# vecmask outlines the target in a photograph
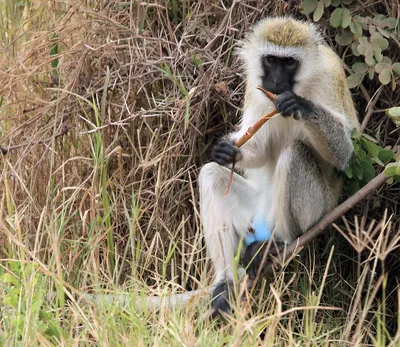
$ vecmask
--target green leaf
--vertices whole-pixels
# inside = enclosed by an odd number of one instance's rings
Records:
[[[351,138],[354,140],[358,140],[360,139],[362,134],[358,131],[354,129],[353,130],[351,133]],[[358,143],[358,142],[359,141],[355,142]]]
[[[330,25],[335,28],[337,28],[341,25],[343,14],[343,9],[341,8],[336,8],[331,15],[330,20]]]
[[[388,40],[382,37],[377,37],[375,38],[371,38],[371,42],[373,46],[381,48],[383,50],[387,49],[389,45],[389,44]]]
[[[351,21],[351,14],[350,12],[346,7],[343,11],[343,16],[341,24],[342,28],[347,28],[349,25]]]
[[[380,150],[378,146],[370,142],[368,142],[368,152],[371,157],[376,157],[380,154],[379,153]]]
[[[373,47],[371,47],[366,50],[365,55],[366,58],[365,59],[366,63],[370,66],[374,66],[376,63],[374,57],[374,52]]]
[[[380,150],[380,149],[378,146],[371,142],[363,138],[362,137],[361,142],[362,146],[368,153],[370,157],[378,157]]]
[[[14,284],[14,285],[18,283],[18,279],[17,279],[12,275],[9,273],[5,273],[1,278],[1,280],[5,283]]]
[[[348,5],[352,3],[354,1],[352,0],[342,0],[343,4]]]
[[[360,56],[360,53],[358,49],[359,44],[358,41],[354,41],[351,46],[352,51],[353,53],[356,57]]]
[[[383,18],[382,23],[383,27],[387,27],[389,29],[394,29],[396,27],[397,23],[397,18],[393,17],[389,17],[384,19]]]
[[[383,37],[378,33],[377,32],[376,26],[371,24],[370,26],[369,24],[368,30],[372,38],[373,37],[377,38],[378,36],[376,35],[379,35],[379,38]]]
[[[332,0],[331,3],[332,6],[336,7],[340,5],[341,4],[341,0]]]
[[[353,173],[357,178],[361,180],[363,177],[363,175],[364,171],[363,166],[356,162],[355,164],[354,162],[353,169]]]
[[[385,166],[383,162],[377,157],[373,157],[375,158],[372,158],[372,161],[377,164],[383,167]]]
[[[383,57],[383,62],[387,62],[386,63],[392,64],[392,62],[390,58],[386,56]]]
[[[369,141],[373,143],[378,144],[378,142],[375,138],[371,136],[366,133],[362,133],[361,136]]]
[[[351,179],[353,177],[353,173],[352,168],[350,165],[345,169],[345,173],[347,177]]]
[[[377,25],[377,23],[379,23],[383,18],[384,20],[385,16],[384,14],[376,14],[373,20],[373,23]]]
[[[394,176],[390,177],[388,180],[387,178],[386,184],[390,185],[393,184],[394,180]]]
[[[372,48],[372,46],[369,42],[363,43],[365,42],[360,42],[359,47],[358,45],[358,50],[360,54],[365,55],[367,50],[370,48]]]
[[[394,108],[387,109],[386,112],[385,112],[388,117],[392,119],[394,123],[398,126],[400,126],[400,107],[392,107]]]
[[[378,158],[383,162],[391,161],[393,158],[394,154],[392,150],[384,149],[379,152]]]
[[[391,65],[387,63],[383,62],[378,63],[375,67],[375,72],[379,74],[380,73],[385,69],[390,69],[391,67]]]
[[[356,21],[361,26],[363,30],[368,30],[369,25],[367,19],[363,17],[360,16],[360,15],[357,15],[353,16],[354,21]]]
[[[387,164],[384,170],[385,175],[389,177],[393,176],[397,174],[397,170],[400,166],[400,163],[391,163]]]
[[[363,30],[360,24],[356,22],[352,21],[351,21],[349,25],[350,27],[351,32],[353,33],[356,39],[360,38],[362,36]]]
[[[382,62],[383,58],[382,50],[378,47],[374,47],[373,51],[374,53],[374,57],[377,63],[378,63]]]
[[[324,7],[329,7],[331,4],[331,0],[322,0],[322,1],[324,5]]]
[[[313,12],[316,8],[318,3],[317,0],[304,0],[303,7],[303,13],[305,14],[309,14]]]
[[[394,63],[392,66],[392,70],[397,74],[400,75],[400,63]]]
[[[387,38],[390,38],[391,35],[390,32],[387,31],[381,28],[382,27],[377,27],[377,29],[381,35]]]
[[[374,178],[376,174],[375,171],[374,167],[369,163],[365,161],[362,161],[361,164],[364,170],[364,177],[366,181],[369,181]]]
[[[362,149],[361,149],[357,152],[358,154],[358,156],[362,159],[366,157],[366,152]]]
[[[370,79],[371,81],[374,77],[374,69],[375,68],[371,67],[368,72],[369,81]]]
[[[324,5],[322,1],[319,1],[313,15],[313,20],[316,22],[320,20],[324,12]]]
[[[362,73],[355,73],[347,77],[347,81],[349,89],[350,88],[354,88],[359,85],[362,81],[364,77],[364,74]]]
[[[373,164],[373,163],[370,157],[367,156],[363,158],[361,162],[364,168],[364,165],[368,165],[372,166]]]
[[[369,67],[367,64],[360,62],[358,62],[352,65],[352,67],[353,71],[357,73],[366,73],[368,71]]]
[[[345,32],[341,35],[337,34],[335,37],[336,42],[340,45],[345,46],[347,46],[351,44],[354,38],[353,34],[350,32]]]
[[[390,83],[391,79],[391,70],[389,69],[384,69],[379,75],[379,81],[384,85],[386,85]]]

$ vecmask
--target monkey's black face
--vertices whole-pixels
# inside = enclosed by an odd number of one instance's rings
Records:
[[[276,94],[280,94],[286,91],[292,91],[294,84],[295,80],[294,79],[299,66],[299,62],[295,59],[291,57],[279,57],[271,55],[267,55],[262,57],[261,61],[264,73],[262,77],[262,87],[267,90],[271,92]]]

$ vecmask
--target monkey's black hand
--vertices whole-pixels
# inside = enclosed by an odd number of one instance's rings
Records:
[[[226,140],[222,140],[213,147],[211,156],[211,160],[219,164],[224,166],[233,163],[234,159],[236,161],[240,159],[240,149],[231,142]]]
[[[296,119],[305,119],[309,117],[315,116],[314,106],[311,102],[301,97],[290,91],[287,91],[277,96],[275,103],[276,109],[285,117],[293,116]]]
[[[232,281],[228,280],[227,281],[219,283],[214,290],[212,294],[212,316],[216,316],[222,313],[230,315],[232,313],[230,308],[229,299],[234,297],[234,285]]]
[[[252,243],[247,247],[244,255],[242,261],[247,273],[250,278],[255,278],[261,265],[262,268],[260,274],[262,276],[266,274],[273,261],[270,256],[277,257],[282,251],[284,247],[284,243],[275,241],[269,246],[268,247],[268,242],[259,242],[257,241]],[[269,247],[269,251],[265,258],[265,262],[262,263],[264,255],[268,248]]]

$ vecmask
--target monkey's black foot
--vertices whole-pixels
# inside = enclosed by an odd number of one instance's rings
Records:
[[[273,241],[269,246],[269,242],[256,242],[258,241],[252,243],[247,247],[244,255],[242,260],[247,273],[251,279],[255,278],[258,272],[260,267],[261,267],[260,275],[262,276],[267,274],[271,269],[272,264],[273,266],[273,257],[277,258],[283,251],[285,244],[279,241]],[[264,254],[268,249],[268,253],[264,258]]]
[[[217,285],[212,294],[212,314],[214,317],[219,315],[222,313],[229,315],[233,314],[232,313],[230,305],[229,300],[234,298],[234,283],[230,280],[226,280],[225,282],[221,282]]]

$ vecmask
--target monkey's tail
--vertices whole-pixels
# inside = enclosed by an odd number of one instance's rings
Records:
[[[152,296],[147,296],[133,295],[128,293],[112,294],[99,293],[97,294],[83,294],[82,300],[96,304],[105,303],[118,303],[122,306],[130,305],[134,303],[134,306],[139,309],[157,309],[164,307],[172,308],[186,305],[196,297],[203,298],[209,298],[213,290],[214,286],[191,291],[184,293],[179,293],[170,295]]]

